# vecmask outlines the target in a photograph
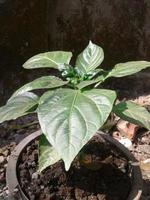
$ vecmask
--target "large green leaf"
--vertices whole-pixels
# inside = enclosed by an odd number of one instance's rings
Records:
[[[150,114],[145,108],[134,103],[129,101],[125,101],[127,102],[122,102],[113,107],[113,112],[121,118],[135,124],[139,125],[143,127],[146,127],[149,131],[150,129]]]
[[[7,102],[7,104],[0,108],[0,123],[5,122],[3,121],[15,119],[19,117],[27,114],[29,110],[30,113],[30,109],[34,107],[38,102],[38,96],[30,92],[26,92],[26,93],[19,95],[11,99]]]
[[[140,71],[146,68],[150,67],[150,62],[144,61],[130,61],[132,62],[120,63],[116,65],[115,66],[110,72],[108,76],[109,77],[121,77],[131,75]]]
[[[35,80],[31,82],[26,84],[19,89],[13,94],[11,98],[18,95],[23,93],[29,91],[37,89],[38,89],[54,88],[62,86],[68,83],[68,81],[64,81],[57,77],[53,76],[43,76],[43,77],[35,79]]]
[[[57,162],[61,159],[57,152],[48,141],[43,133],[40,137],[39,146],[39,165],[38,169],[40,173],[41,172],[45,169],[51,165],[56,163]]]
[[[90,41],[88,46],[86,48],[77,58],[76,63],[76,67],[80,74],[82,75],[86,74],[95,69],[101,64],[104,58],[104,53],[102,48],[94,44]]]
[[[69,64],[70,60],[72,56],[72,54],[71,52],[59,51],[55,51],[51,52],[41,53],[32,57],[24,63],[23,67],[27,69],[44,68],[53,68],[58,69],[59,67],[60,66],[65,63],[68,64]]]
[[[48,140],[56,150],[60,156],[64,161],[66,170],[68,170],[73,160],[80,150],[104,123],[112,110],[112,106],[116,97],[115,91],[107,90],[95,89],[88,91],[81,92],[80,90],[64,89],[58,89],[53,92],[48,92],[41,98],[38,109],[38,116],[41,127],[43,132]]]

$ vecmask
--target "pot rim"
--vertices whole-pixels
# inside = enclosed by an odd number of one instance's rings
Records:
[[[34,140],[39,137],[42,133],[41,130],[37,130],[39,131],[34,132],[28,136],[23,139],[15,148],[13,152],[11,154],[9,158],[6,173],[6,181],[10,194],[11,198],[16,195],[20,197],[20,199],[25,200],[29,200],[22,190],[17,177],[17,170],[18,162],[20,155],[26,146],[30,144]],[[109,142],[118,148],[125,156],[128,160],[130,166],[132,167],[131,174],[132,183],[131,190],[127,199],[128,200],[139,200],[141,196],[142,192],[142,186],[143,184],[141,171],[139,166],[138,162],[129,150],[124,146],[116,140],[107,134],[101,131],[97,131],[96,134],[99,138],[100,137]]]

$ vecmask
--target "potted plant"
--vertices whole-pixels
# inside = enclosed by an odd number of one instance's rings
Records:
[[[122,77],[136,73],[146,68],[150,67],[150,62],[144,61],[134,61],[118,64],[112,69],[108,71],[102,69],[100,66],[104,58],[104,53],[102,48],[90,41],[88,45],[78,57],[75,63],[75,68],[70,63],[72,52],[57,51],[42,53],[32,57],[22,66],[26,69],[47,68],[53,68],[59,71],[62,76],[62,79],[54,76],[44,76],[33,81],[23,86],[14,93],[7,102],[6,105],[0,108],[0,123],[9,120],[15,119],[19,117],[33,112],[37,113],[43,136],[39,143],[39,148],[40,152],[39,157],[39,170],[40,172],[44,170],[49,166],[57,162],[62,159],[64,163],[65,170],[68,171],[73,161],[77,155],[82,155],[82,149],[102,126],[104,125],[111,112],[123,119],[128,121],[150,129],[150,122],[149,124],[150,114],[146,109],[132,102],[128,101],[115,104],[116,96],[116,92],[112,90],[97,88],[99,86],[107,79],[113,77]],[[31,91],[38,89],[48,89],[48,91],[44,92],[41,97],[38,96]],[[40,135],[39,133],[33,136],[34,139]],[[129,154],[130,159],[135,161],[131,154]],[[9,169],[12,167],[9,164]]]

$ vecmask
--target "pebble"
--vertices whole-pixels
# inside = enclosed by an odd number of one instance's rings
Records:
[[[7,148],[3,153],[4,156],[7,157],[9,153],[9,150]]]
[[[132,147],[132,143],[131,140],[130,140],[127,138],[122,138],[118,141],[125,146],[125,147],[130,149]]]
[[[10,156],[7,156],[6,161],[7,159],[7,163],[8,161]]]
[[[32,174],[32,179],[38,179],[39,176],[38,173],[36,173],[36,172]]]
[[[7,190],[9,188],[7,186],[3,188],[3,191]]]
[[[4,156],[0,156],[0,164],[2,164],[5,160]]]
[[[5,192],[8,196],[9,193],[9,190],[7,190],[9,189],[5,190]]]
[[[147,136],[143,136],[141,139],[141,141],[144,145],[145,143],[148,144],[149,142],[149,138]]]
[[[4,166],[4,168],[7,168],[7,162]]]
[[[88,196],[88,200],[97,200],[97,197],[95,196],[90,196],[92,195]]]
[[[0,197],[3,197],[3,192],[0,192]]]
[[[4,168],[0,168],[0,173],[4,172]]]
[[[14,192],[14,194],[19,192],[19,189],[17,188],[15,188],[13,192]]]
[[[140,162],[140,166],[142,170],[147,171],[148,175],[150,172],[150,159],[146,159],[146,160]]]
[[[105,200],[106,198],[106,196],[104,195],[98,194],[97,197],[98,200]]]
[[[36,167],[36,164],[33,160],[32,165],[32,167]]]
[[[43,189],[44,189],[44,185],[41,185],[40,188]]]

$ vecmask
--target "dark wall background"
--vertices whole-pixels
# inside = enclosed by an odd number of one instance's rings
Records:
[[[148,0],[92,0],[74,0],[76,1],[67,0],[63,1],[59,0],[51,0],[50,6],[50,10],[53,10],[53,12],[49,19],[49,26],[50,34],[49,43],[51,48],[58,49],[63,47],[68,49],[77,52],[82,49],[82,47],[86,45],[90,39],[99,44],[104,48],[106,57],[105,66],[109,66],[119,61],[141,59],[150,59],[150,1]]]
[[[47,2],[43,0],[30,0],[32,1],[26,0],[0,0],[0,103],[3,103],[10,95],[14,90],[26,82],[33,77],[37,75],[35,72],[31,73],[31,71],[23,70],[21,66],[26,59],[37,53],[48,50],[48,44],[47,11],[46,13],[47,7]]]
[[[0,0],[0,60],[0,102],[2,102],[18,87],[43,73],[48,73],[44,70],[30,71],[23,70],[21,66],[26,59],[37,53],[49,50],[69,50],[76,54],[82,50],[87,44],[90,39],[103,47],[105,51],[105,60],[103,65],[106,69],[117,63],[132,60],[150,60],[150,0],[76,0],[32,0],[28,1],[22,0]]]

